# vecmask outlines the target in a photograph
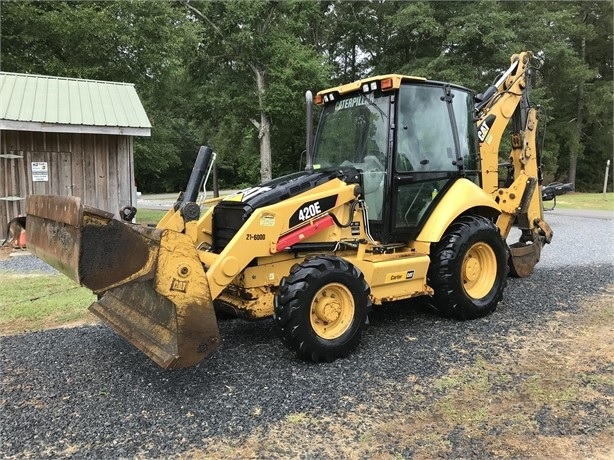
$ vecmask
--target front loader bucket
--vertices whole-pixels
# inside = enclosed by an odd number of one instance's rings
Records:
[[[169,369],[193,366],[214,352],[219,344],[220,339],[207,279],[191,238],[181,233],[126,224],[114,219],[110,213],[82,205],[78,197],[33,196],[27,198],[28,249],[34,254],[72,279],[99,294],[99,300],[90,306],[91,311],[112,327],[118,333],[162,367]]]

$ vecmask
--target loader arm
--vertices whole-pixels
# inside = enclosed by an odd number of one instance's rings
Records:
[[[169,369],[193,366],[213,353],[220,343],[220,339],[213,302],[248,266],[260,258],[293,257],[280,252],[297,242],[336,239],[335,222],[349,220],[350,203],[357,200],[357,183],[349,183],[345,176],[356,177],[356,169],[350,168],[346,173],[338,171],[305,173],[298,179],[291,179],[277,187],[256,187],[248,193],[242,192],[225,199],[243,213],[250,203],[241,201],[244,195],[268,204],[255,207],[230,239],[218,244],[220,248],[214,251],[214,206],[199,217],[194,202],[196,193],[183,193],[155,229],[121,222],[110,213],[83,205],[78,197],[31,196],[26,200],[29,223],[29,247],[33,253],[75,281],[97,293],[100,298],[90,306],[90,310],[161,367]],[[198,160],[192,174],[197,179],[189,181],[198,189],[203,185],[199,179],[207,170]],[[271,285],[279,284],[280,276],[269,279]],[[257,194],[263,190],[264,202]]]
[[[510,67],[498,80],[481,95],[477,97],[476,109],[478,113],[478,137],[480,145],[481,177],[483,189],[492,195],[499,204],[502,211],[497,221],[497,225],[502,235],[507,238],[514,223],[520,228],[522,234],[519,241],[510,246],[510,267],[513,275],[521,277],[529,276],[540,257],[541,250],[544,244],[550,243],[553,232],[543,218],[543,207],[541,197],[541,174],[537,146],[538,108],[530,104],[529,97],[531,51],[512,56]],[[513,183],[502,186],[499,179],[499,149],[502,138],[510,120],[512,124],[509,161],[513,169]]]

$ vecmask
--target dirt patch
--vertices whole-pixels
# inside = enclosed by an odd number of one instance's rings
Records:
[[[203,448],[184,453],[191,458],[274,458],[295,457],[306,451],[320,458],[361,458],[384,459],[399,457],[418,459],[470,457],[511,459],[515,458],[608,459],[614,456],[614,286],[601,295],[587,300],[579,313],[561,312],[552,316],[539,330],[528,331],[524,337],[509,337],[507,347],[493,359],[478,358],[472,366],[454,368],[445,375],[431,380],[412,378],[405,382],[390,381],[371,395],[371,404],[359,404],[348,412],[317,416],[306,413],[295,413],[266,428],[262,428],[239,439],[205,438]],[[262,409],[254,406],[251,416],[258,417]]]
[[[7,322],[0,325],[0,336],[6,336],[39,330],[69,328],[100,324],[101,321],[91,314],[86,312],[85,314],[86,318],[74,321],[67,322],[61,319],[57,319],[51,318],[39,323],[33,325],[33,322],[29,319],[21,319]]]
[[[13,248],[6,246],[2,246],[4,247],[0,247],[0,261],[6,260],[10,257],[11,251],[12,253]]]

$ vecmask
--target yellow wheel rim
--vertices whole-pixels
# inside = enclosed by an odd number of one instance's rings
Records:
[[[341,336],[347,331],[351,324],[354,317],[355,309],[353,296],[349,289],[343,285],[338,283],[331,283],[320,289],[316,294],[312,302],[310,316],[311,325],[315,333],[320,337],[327,340],[332,340]]]
[[[491,290],[497,278],[497,261],[495,253],[491,247],[484,243],[480,242],[473,245],[465,255],[462,266],[462,278],[465,291],[467,295],[474,299],[480,299],[486,296]]]

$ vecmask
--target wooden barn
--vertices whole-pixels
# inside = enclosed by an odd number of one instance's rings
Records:
[[[31,194],[71,195],[80,197],[85,204],[112,212],[118,216],[120,208],[125,205],[137,206],[134,176],[133,136],[151,136],[151,125],[133,84],[0,72],[0,242],[7,235],[7,221],[25,212],[25,198]]]

